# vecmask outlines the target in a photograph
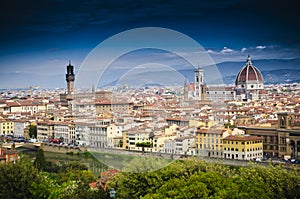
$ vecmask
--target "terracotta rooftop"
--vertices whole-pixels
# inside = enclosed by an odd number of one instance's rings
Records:
[[[263,138],[261,137],[256,136],[242,135],[230,135],[226,137],[222,140],[237,141],[248,141],[259,140],[263,140]]]

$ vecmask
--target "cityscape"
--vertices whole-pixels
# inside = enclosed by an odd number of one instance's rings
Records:
[[[144,12],[150,13],[159,7],[143,2],[149,9],[123,1],[122,6],[133,5],[134,14],[124,15],[125,9],[112,4],[91,1],[82,7],[73,5],[72,10],[65,5],[66,14],[75,17],[70,26],[62,28],[60,23],[54,22],[29,6],[24,6],[42,18],[35,20],[28,18],[16,23],[17,16],[11,18],[13,25],[24,30],[15,41],[8,35],[13,28],[1,33],[3,44],[0,56],[1,79],[0,85],[0,181],[3,186],[0,190],[0,198],[275,198],[299,198],[300,174],[300,130],[299,27],[289,28],[295,21],[294,9],[286,5],[281,9],[291,9],[291,15],[274,14],[282,5],[276,2],[273,9],[264,12],[258,7],[267,8],[269,4],[255,2],[247,7],[245,2],[219,2],[218,6],[203,2],[200,13],[186,3],[181,9],[178,0],[172,6],[160,1],[166,13],[155,12],[147,16]],[[208,14],[211,10],[218,18],[226,12],[222,9],[232,10],[232,15],[227,15],[216,24],[222,23],[238,28],[231,33],[221,27],[223,35],[218,37],[216,32],[211,35],[199,27],[192,29],[191,24],[202,24],[206,28],[214,27],[216,18]],[[247,22],[253,22],[263,16],[262,21],[240,27],[241,22],[231,21],[236,13]],[[272,29],[279,24],[269,17],[268,13],[285,21],[280,26],[280,30],[270,37]],[[44,28],[40,45],[36,45],[34,35],[39,32]],[[49,33],[51,24],[55,24],[56,29],[52,33],[60,35],[60,39],[54,39]],[[42,10],[46,15],[56,13],[50,4]],[[249,7],[259,14],[252,19],[248,19]],[[102,25],[109,29],[100,35],[95,34]],[[76,36],[81,39],[77,46],[69,39]],[[42,26],[37,22],[42,19],[48,21],[48,25]],[[14,47],[19,40],[24,42],[17,51]],[[64,48],[60,44],[64,39],[70,43]],[[108,11],[119,11],[116,15],[104,11],[105,5]],[[174,21],[170,21],[169,16],[182,17]],[[189,14],[180,14],[176,10],[189,11]],[[123,18],[125,24],[114,27]],[[260,27],[265,34],[255,34]],[[74,35],[67,35],[73,30],[79,31]],[[12,4],[6,3],[5,8],[10,9]],[[89,34],[92,44],[86,42]],[[100,38],[100,44],[92,47]],[[253,25],[253,35],[249,31]],[[10,26],[1,21],[4,27]],[[225,41],[232,36],[231,42]],[[82,25],[84,19],[88,25]],[[236,36],[237,32],[244,35]],[[37,62],[46,59],[44,63]],[[242,11],[235,10],[242,7]]]

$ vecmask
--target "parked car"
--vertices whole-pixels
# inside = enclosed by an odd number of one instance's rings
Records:
[[[56,144],[60,144],[61,143],[60,139],[58,139],[50,138],[49,142],[52,143]]]

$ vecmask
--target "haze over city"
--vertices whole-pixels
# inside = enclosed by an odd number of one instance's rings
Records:
[[[22,88],[37,85],[46,88],[65,87],[65,68],[70,59],[77,71],[91,50],[104,40],[120,32],[135,28],[146,27],[159,27],[171,29],[182,33],[194,39],[204,48],[217,64],[224,62],[245,62],[249,53],[255,65],[255,60],[292,60],[292,63],[282,65],[282,68],[278,67],[278,61],[272,61],[273,65],[258,65],[262,71],[276,69],[292,69],[297,70],[297,63],[299,63],[300,29],[298,23],[299,16],[297,0],[286,3],[279,1],[233,1],[212,1],[206,2],[190,1],[186,2],[174,1],[124,1],[120,2],[100,1],[90,1],[86,2],[76,1],[18,1],[14,2],[6,1],[2,2],[0,8],[0,67],[1,71],[0,88]],[[140,56],[136,54],[131,56],[132,60],[137,60]],[[235,74],[240,68],[230,72],[226,75]],[[220,68],[222,73],[226,71]],[[131,62],[130,58],[126,63]]]

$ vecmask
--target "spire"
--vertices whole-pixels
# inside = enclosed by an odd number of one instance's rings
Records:
[[[248,53],[247,64],[248,65],[252,65],[251,58],[249,54]]]
[[[69,59],[69,65],[71,65],[71,61]]]

